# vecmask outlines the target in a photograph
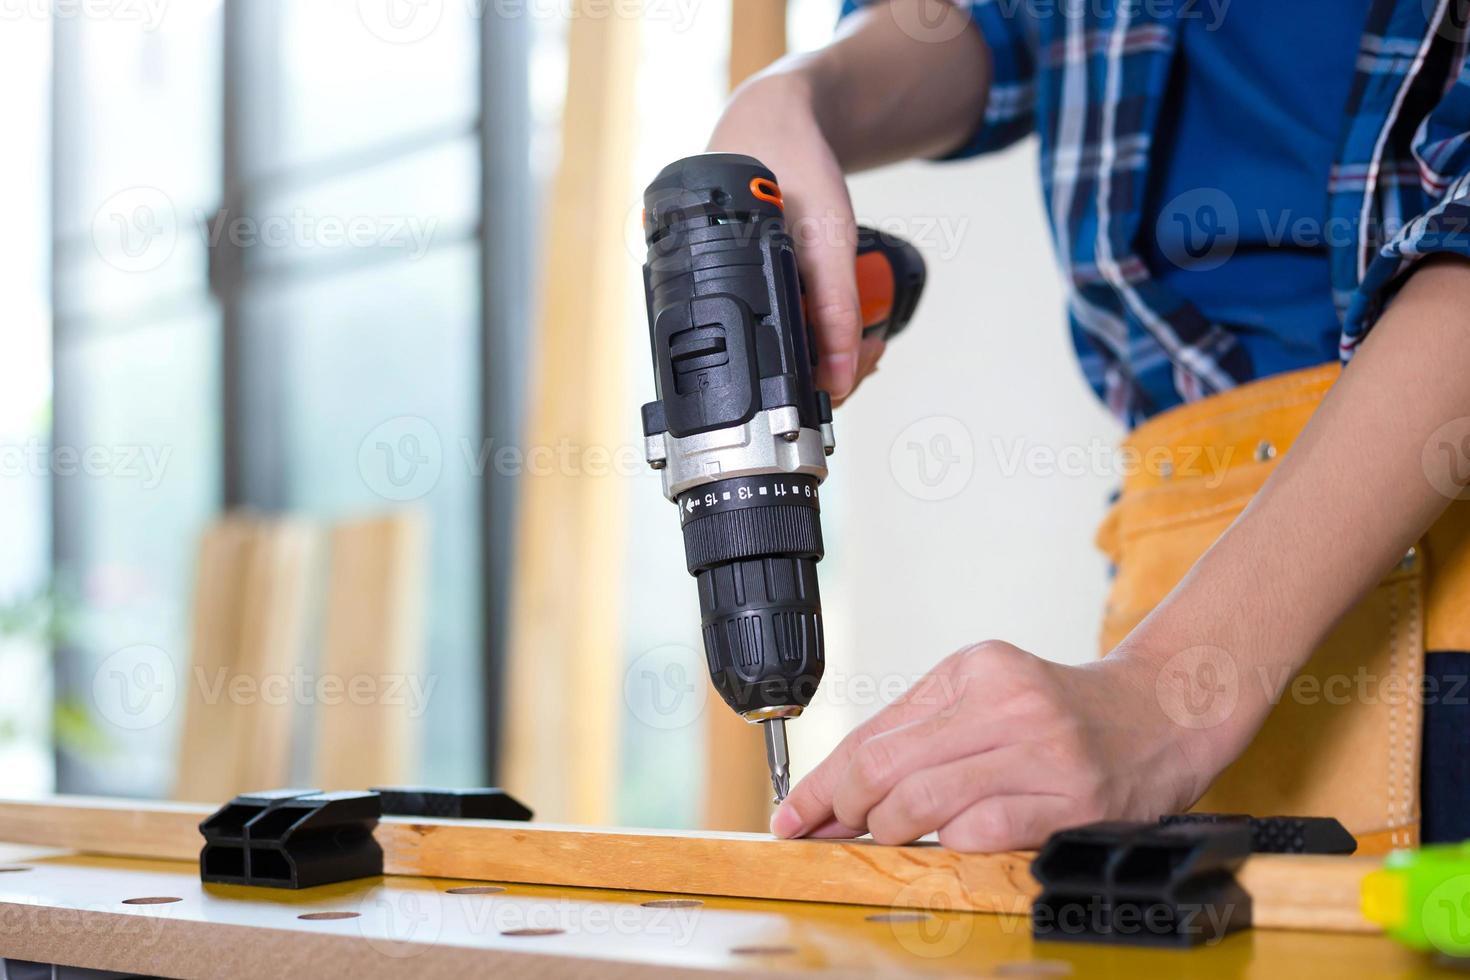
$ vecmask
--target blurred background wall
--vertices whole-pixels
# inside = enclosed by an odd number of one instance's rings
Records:
[[[118,0],[86,6],[37,1],[0,12],[0,122],[7,136],[0,169],[0,655],[0,793],[78,792],[167,797],[219,752],[279,743],[287,777],[322,777],[322,731],[363,733],[356,752],[378,760],[370,729],[389,733],[403,758],[383,778],[460,785],[502,781],[548,818],[682,827],[718,822],[707,806],[710,713],[727,710],[706,688],[695,603],[673,512],[643,463],[637,407],[651,396],[637,226],[642,186],[668,161],[701,150],[729,85],[731,41],[770,0]],[[824,502],[829,555],[822,567],[830,668],[816,706],[791,730],[798,773],[901,687],[963,643],[998,636],[1068,662],[1091,658],[1107,573],[1090,540],[1116,479],[1095,455],[1119,436],[1072,363],[1035,180],[1034,145],[987,160],[941,166],[914,164],[853,179],[858,216],[916,241],[931,266],[930,290],[913,328],[837,420],[839,447]],[[257,588],[205,575],[226,513],[310,527],[319,545],[293,578],[269,564]],[[818,46],[832,30],[839,0],[790,0],[784,17],[791,48]],[[286,651],[275,660],[229,660],[218,676],[200,668],[224,629],[245,631],[238,649]],[[382,547],[352,543],[360,522],[410,514],[421,529]],[[259,708],[270,677],[284,681],[268,738],[220,706]],[[365,680],[363,714],[328,725],[353,680]],[[249,631],[267,618],[289,639],[263,641]],[[217,592],[235,618],[208,613]]]

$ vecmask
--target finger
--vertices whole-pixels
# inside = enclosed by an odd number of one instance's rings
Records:
[[[861,320],[855,270],[856,252],[856,225],[840,174],[832,183],[834,190],[830,196],[819,195],[800,201],[787,200],[788,228],[796,244],[797,260],[805,291],[806,309],[816,341],[819,358],[816,383],[838,401],[847,396],[856,381],[861,329]]]
[[[861,382],[876,371],[878,362],[882,356],[886,347],[885,341],[878,338],[863,338],[860,344],[858,356],[858,365],[853,389],[849,391],[849,397]],[[839,405],[847,399],[834,399],[834,405]]]
[[[919,772],[969,757],[979,756],[1003,745],[1007,737],[1007,727],[1004,722],[986,722],[963,713],[941,712],[889,730],[866,740],[853,751],[847,769],[833,790],[833,814],[849,827],[870,828],[868,812],[892,792],[900,782]]]
[[[990,797],[967,808],[940,829],[939,839],[942,846],[957,851],[990,853],[1039,847],[1055,831],[1086,822],[1077,812],[1077,801],[1061,795],[1032,794]]]
[[[948,709],[958,697],[961,689],[954,675],[953,667],[961,661],[956,658],[948,658],[944,663],[926,675],[912,688],[844,738],[837,748],[794,787],[790,795],[772,817],[771,832],[782,837],[801,836],[834,818],[832,800],[837,781],[846,770],[852,754],[858,746],[871,737],[914,720]]]
[[[879,844],[906,844],[950,823],[961,813],[981,800],[996,796],[1023,794],[1034,790],[1036,778],[1034,753],[1024,746],[1008,746],[956,759],[906,775],[865,814],[865,825]]]
[[[865,831],[845,826],[835,819],[827,822],[803,835],[813,839],[850,839],[862,836]]]

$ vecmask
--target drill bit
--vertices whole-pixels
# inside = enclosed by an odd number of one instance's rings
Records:
[[[789,793],[790,781],[788,747],[784,719],[776,718],[762,722],[768,763],[774,792],[774,803],[781,804]]]

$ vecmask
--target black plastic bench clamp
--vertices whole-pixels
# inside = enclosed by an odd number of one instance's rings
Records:
[[[201,879],[206,882],[297,889],[383,874],[383,853],[372,834],[381,814],[381,801],[375,792],[345,792],[323,793],[313,790],[289,789],[239,795],[199,825],[206,842],[200,854]]]
[[[1215,941],[1252,924],[1252,900],[1234,876],[1250,853],[1352,853],[1357,843],[1338,821],[1330,818],[1251,818],[1244,815],[1190,814],[1162,818],[1159,822],[1102,822],[1059,832],[1048,839],[1031,865],[1042,890],[1032,907],[1033,938],[1048,941],[1072,941],[1185,948]]]
[[[530,809],[500,788],[449,789],[414,787],[375,787],[373,791],[380,795],[384,815],[453,819],[487,819],[509,821],[530,821],[534,815]]]

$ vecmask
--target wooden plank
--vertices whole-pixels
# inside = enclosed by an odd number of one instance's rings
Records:
[[[731,5],[729,73],[729,86],[732,91],[747,78],[768,66],[786,53],[788,48],[787,29],[788,0],[739,0]]]
[[[550,197],[542,301],[523,448],[537,468],[526,478],[519,508],[502,738],[501,782],[550,818],[592,823],[611,821],[615,796],[622,659],[620,597],[626,480],[594,471],[588,451],[609,452],[624,441],[631,402],[624,394],[624,365],[632,292],[640,277],[622,236],[631,198],[639,19],[608,14],[600,0],[574,0],[569,18],[567,91],[563,121],[561,163]]]
[[[277,684],[272,697],[256,696],[248,714],[234,780],[201,797],[198,786],[179,800],[228,796],[233,786],[275,786],[288,782],[294,710],[299,710],[290,697],[281,697],[292,673],[304,660],[308,602],[318,543],[316,528],[302,521],[275,518],[258,522],[242,595],[239,672],[261,684]],[[209,759],[198,762],[208,767]]]
[[[191,651],[182,728],[173,791],[174,798],[209,798],[226,791],[236,773],[237,746],[243,741],[243,722],[230,702],[211,708],[204,703],[198,677],[208,681],[234,668],[238,657],[239,624],[242,614],[239,585],[243,577],[250,532],[246,522],[236,517],[227,517],[203,531],[196,559]]]
[[[324,695],[316,706],[312,784],[329,790],[412,783],[417,767],[422,718],[414,709],[423,707],[407,697],[407,678],[423,678],[426,672],[424,624],[429,526],[421,513],[408,511],[339,525],[331,532],[329,581],[327,589],[320,679],[335,686],[330,700]],[[279,781],[234,784],[252,786],[282,785]]]
[[[191,659],[185,685],[185,717],[173,794],[178,800],[226,796],[239,785],[280,785],[288,781],[293,703],[289,697],[261,697],[268,679],[285,680],[302,658],[305,606],[315,542],[314,531],[306,524],[236,514],[215,523],[201,538],[197,565]],[[250,684],[247,695],[236,694],[234,683],[242,679]]]
[[[900,907],[943,908],[1023,916],[1037,888],[1028,871],[1032,853],[961,854],[931,844],[889,848],[866,841],[786,841],[753,834],[604,829],[486,821],[443,821],[384,818],[376,832],[389,874],[641,891]],[[193,860],[201,843],[196,827],[212,807],[58,797],[44,802],[0,802],[0,841],[122,856]],[[1338,932],[1377,932],[1360,914],[1358,894],[1362,877],[1382,864],[1377,858],[1265,855],[1248,860],[1239,878],[1252,897],[1257,928],[1304,929]]]
[[[705,779],[702,810],[702,826],[714,830],[765,831],[771,814],[771,793],[761,730],[732,713],[717,697],[710,697],[705,714]],[[787,0],[739,0],[731,5],[730,26],[729,87],[733,91],[747,78],[783,56],[787,50]],[[795,734],[800,724],[788,727]]]

